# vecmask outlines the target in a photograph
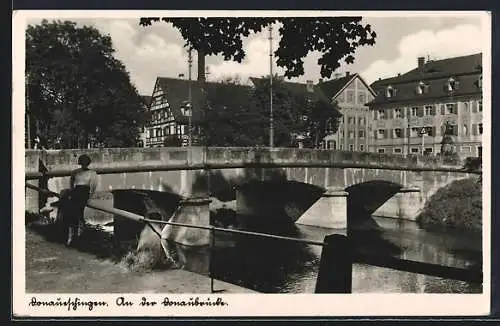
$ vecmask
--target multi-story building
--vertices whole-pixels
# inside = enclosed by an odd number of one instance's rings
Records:
[[[333,134],[326,136],[324,140],[324,145],[326,149],[333,149],[353,151],[367,151],[368,147],[368,133],[369,107],[365,104],[372,101],[375,96],[375,92],[363,79],[358,73],[351,74],[348,71],[344,76],[327,81],[318,83],[318,85],[323,91],[330,98],[332,102],[336,102],[342,115],[337,132]]]
[[[203,96],[203,92],[198,81],[191,81],[191,87],[188,80],[181,79],[158,77],[156,81],[149,106],[150,114],[150,120],[146,127],[146,147],[177,146],[181,145],[184,146],[189,143],[189,126],[191,123],[192,129],[191,135],[192,139],[197,135],[199,130],[198,123],[200,121]],[[188,102],[189,96],[189,87],[191,89],[191,103]]]
[[[481,156],[482,152],[481,136],[483,131],[482,116],[482,54],[471,55],[438,60],[427,60],[423,57],[417,58],[417,67],[408,72],[394,77],[376,81],[371,86],[377,93],[376,97],[368,104],[371,113],[368,148],[371,152],[403,154],[421,154],[434,155],[440,152],[442,140],[446,130],[452,137],[454,144],[454,150],[462,158],[472,156]]]

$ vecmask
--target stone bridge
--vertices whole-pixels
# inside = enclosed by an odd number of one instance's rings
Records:
[[[69,186],[68,172],[77,167],[77,157],[84,152],[92,158],[91,167],[98,171],[99,184],[98,191],[110,193],[119,189],[141,189],[171,192],[186,197],[210,196],[216,205],[235,208],[241,216],[259,216],[267,219],[284,217],[297,223],[336,228],[345,228],[348,216],[376,215],[397,218],[414,219],[425,204],[426,200],[438,189],[455,180],[473,176],[462,169],[462,162],[446,162],[436,157],[419,156],[405,157],[399,155],[290,148],[212,148],[194,147],[190,148],[139,148],[74,150],[26,151],[25,160],[26,178],[36,185],[40,182],[33,179],[42,172],[48,177],[48,189],[58,192]],[[34,191],[26,189],[26,210],[37,210],[39,206],[39,195]]]

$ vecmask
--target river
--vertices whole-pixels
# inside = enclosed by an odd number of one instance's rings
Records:
[[[273,239],[253,238],[237,235],[217,234],[214,262],[214,274],[216,278],[264,293],[314,293],[322,247]],[[376,252],[412,260],[457,267],[465,267],[475,264],[481,264],[481,235],[463,234],[456,232],[431,232],[423,230],[414,222],[378,217],[372,217],[381,228],[376,232],[358,232],[353,238],[356,246]],[[482,285],[433,277],[360,264],[353,265],[352,293],[482,293]],[[322,241],[332,230],[309,226],[296,225],[285,230],[281,229],[267,232],[282,235]]]

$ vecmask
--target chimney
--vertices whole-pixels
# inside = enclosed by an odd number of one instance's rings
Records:
[[[314,85],[312,80],[307,80],[306,83],[306,87],[308,92],[313,92],[314,90]]]
[[[346,71],[345,75],[346,73],[346,77],[349,77],[350,76],[350,72],[348,71]]]
[[[419,70],[422,70],[425,64],[425,57],[418,57],[418,66]]]

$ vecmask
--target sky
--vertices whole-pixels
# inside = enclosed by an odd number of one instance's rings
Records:
[[[408,13],[393,13],[389,16],[381,17],[368,13],[363,16],[362,23],[371,25],[377,34],[376,45],[359,48],[354,55],[356,61],[352,64],[344,64],[334,73],[341,75],[348,71],[352,73],[359,73],[369,84],[380,78],[387,78],[410,70],[416,67],[417,57],[422,56],[438,59],[476,53],[484,51],[483,35],[491,32],[486,30],[481,19],[485,15],[480,13],[463,15],[459,13],[451,13],[437,15],[433,13],[415,15]],[[138,24],[138,18],[119,18],[65,17],[65,19],[74,21],[81,25],[91,25],[100,30],[102,34],[111,35],[116,57],[122,61],[129,72],[132,81],[142,95],[151,95],[157,77],[177,77],[181,74],[188,76],[187,52],[183,46],[184,42],[179,32],[168,23],[156,23],[148,27],[143,27]],[[268,31],[244,38],[245,58],[242,63],[224,61],[222,57],[213,56],[207,57],[206,62],[209,71],[208,80],[213,81],[226,77],[238,75],[244,83],[251,76],[258,77],[269,74],[269,48]],[[305,75],[290,80],[301,82],[309,80],[316,82],[320,79],[320,68],[317,64],[319,53],[310,53],[304,61]],[[192,74],[194,80],[197,75],[196,56],[194,52]],[[273,36],[275,49],[279,41],[279,35],[276,28]],[[274,65],[274,73],[283,74],[284,70]],[[42,19],[31,18],[27,23],[36,24]],[[45,17],[49,20],[56,19],[52,17]]]

